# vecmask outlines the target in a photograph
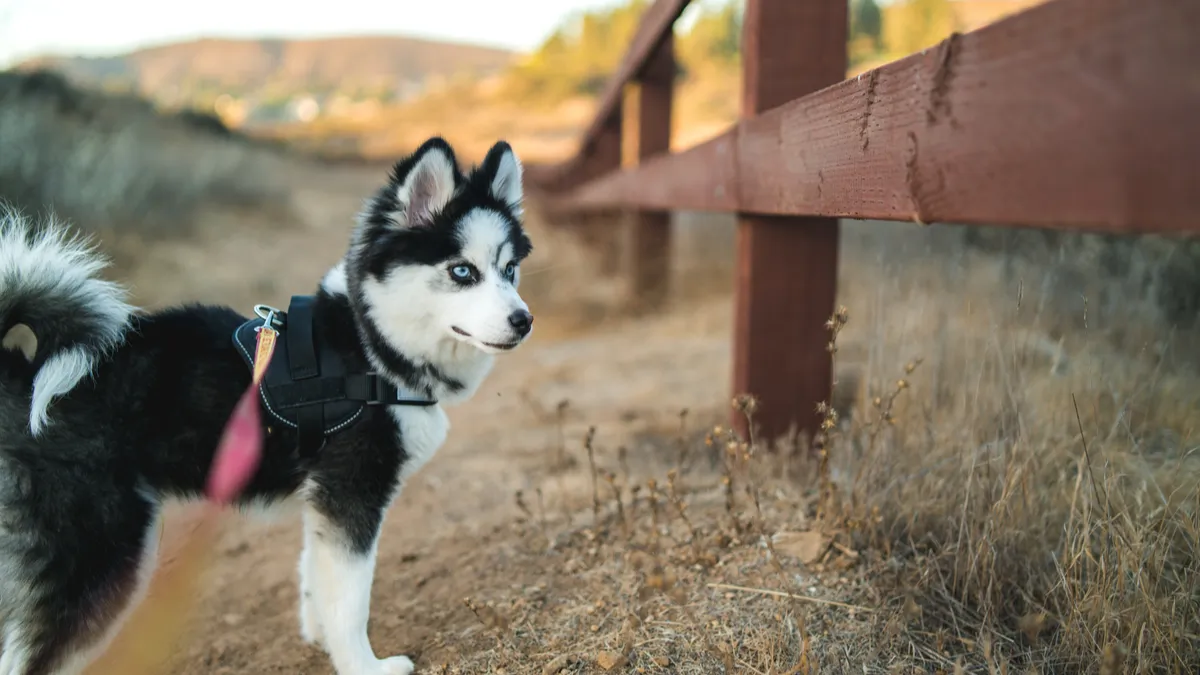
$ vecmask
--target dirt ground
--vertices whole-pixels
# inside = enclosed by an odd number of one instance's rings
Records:
[[[729,223],[692,215],[669,264],[680,291],[661,312],[635,318],[621,310],[621,275],[604,277],[594,250],[541,225],[532,204],[529,225],[536,249],[523,270],[522,291],[539,321],[532,341],[501,359],[473,401],[448,411],[453,428],[438,455],[408,482],[385,521],[373,591],[370,634],[378,656],[409,654],[423,673],[723,673],[1136,672],[1195,672],[1200,643],[1197,604],[1200,458],[1195,445],[1200,378],[1191,337],[1164,328],[1139,284],[1108,278],[1074,287],[1063,270],[1041,270],[970,253],[954,228],[844,221],[838,296],[853,318],[838,335],[834,403],[843,418],[828,418],[827,458],[768,454],[719,428],[730,418]],[[204,214],[190,239],[154,244],[119,241],[116,274],[145,308],[189,300],[227,303],[245,312],[260,301],[284,307],[291,294],[309,292],[345,249],[354,214],[385,173],[383,167],[295,167],[290,208]],[[272,523],[239,518],[223,532],[172,675],[331,674],[328,658],[299,640],[297,606],[298,519],[285,515]],[[181,508],[167,518],[162,569],[169,570],[193,523]]]
[[[519,580],[495,575],[513,545],[507,529],[519,514],[513,494],[542,487],[547,511],[591,507],[559,500],[578,491],[583,471],[569,472],[547,482],[549,458],[565,434],[574,452],[588,425],[599,426],[608,446],[643,429],[677,424],[680,409],[717,411],[727,398],[729,302],[720,298],[635,324],[618,321],[584,336],[554,339],[554,318],[537,312],[540,329],[526,346],[502,359],[471,402],[448,411],[452,424],[449,440],[436,457],[404,487],[384,526],[373,595],[371,638],[379,655],[413,655],[420,670],[453,660],[459,636],[478,632],[479,623],[461,600]],[[374,168],[340,168],[298,175],[293,220],[271,223],[255,212],[214,214],[203,220],[193,241],[151,244],[121,255],[119,279],[131,285],[137,304],[149,308],[187,300],[228,303],[246,312],[258,301],[286,307],[288,294],[308,292],[344,251],[354,214],[383,174]],[[296,567],[301,535],[296,517],[285,516],[276,522],[238,521],[225,533],[184,652],[173,672],[179,675],[227,673],[332,673],[325,656],[303,644],[298,635]],[[188,531],[188,510],[171,512],[164,540],[164,565],[171,565],[171,550]],[[527,265],[528,275],[547,265],[536,255]],[[562,400],[570,400],[561,425],[555,409]]]

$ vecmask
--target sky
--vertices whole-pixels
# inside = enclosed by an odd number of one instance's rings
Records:
[[[202,0],[198,2],[159,0],[0,0],[0,68],[38,54],[117,54],[142,46],[202,37],[309,37],[368,34],[395,34],[498,46],[523,51],[532,50],[573,12],[615,5],[619,0],[342,0],[307,2],[303,0]]]

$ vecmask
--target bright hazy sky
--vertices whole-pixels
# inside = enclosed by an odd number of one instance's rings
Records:
[[[617,5],[619,0],[262,0],[0,0],[0,67],[20,59],[43,53],[98,54],[120,53],[140,46],[206,36],[241,37],[303,37],[364,34],[395,34],[494,45],[525,51],[534,48],[574,11]]]

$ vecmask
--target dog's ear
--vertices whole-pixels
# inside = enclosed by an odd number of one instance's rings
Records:
[[[490,194],[508,206],[519,217],[522,212],[522,201],[523,197],[522,180],[523,169],[519,160],[509,144],[504,141],[499,141],[489,150],[479,171],[487,181]]]
[[[430,224],[434,214],[443,209],[452,197],[456,188],[457,166],[453,151],[447,142],[437,136],[428,140],[409,158],[398,166],[393,178],[397,202],[401,205],[402,227],[418,227]]]

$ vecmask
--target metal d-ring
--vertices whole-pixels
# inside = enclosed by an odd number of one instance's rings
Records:
[[[282,312],[278,309],[268,305],[262,304],[258,304],[254,306],[254,313],[264,320],[264,325],[270,324],[273,327],[279,327],[283,325],[278,317]]]

